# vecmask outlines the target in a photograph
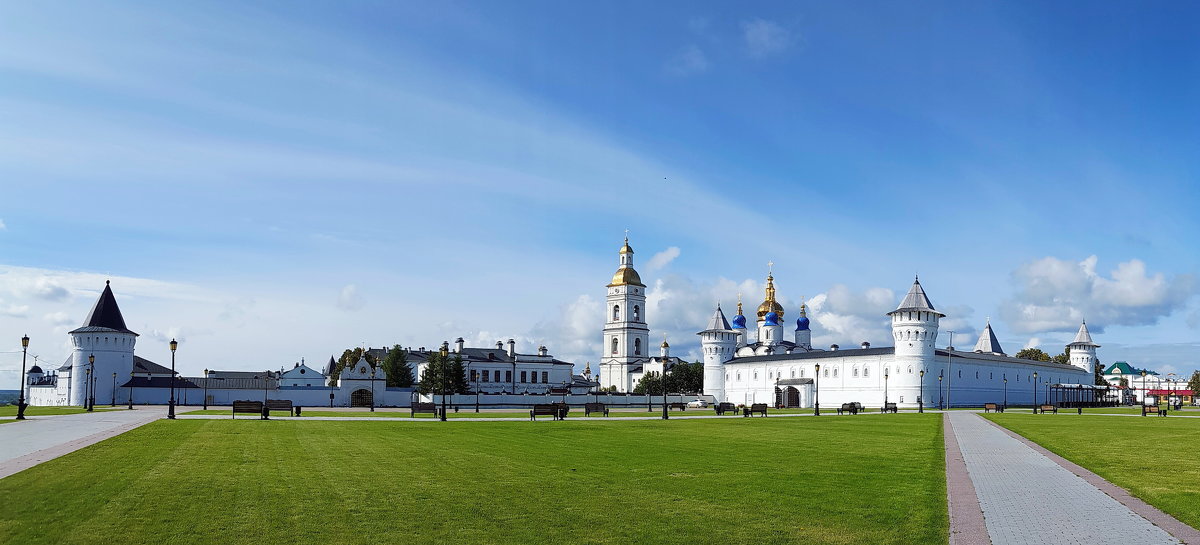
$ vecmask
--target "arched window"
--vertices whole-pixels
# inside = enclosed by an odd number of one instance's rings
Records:
[[[618,340],[615,336],[612,340],[611,347],[611,353],[615,356],[618,352]]]
[[[796,376],[796,371],[793,367],[790,372],[790,378],[795,378]]]
[[[739,371],[736,375],[736,380],[739,381],[741,380],[741,376]]]
[[[838,377],[838,368],[834,368],[833,371],[833,377],[836,378]]]
[[[828,368],[826,368],[824,372],[824,375],[827,379],[829,376],[829,372],[830,372]]]
[[[802,367],[800,370],[800,378],[804,378],[804,370]]]
[[[640,339],[635,339],[634,348],[634,354],[636,355],[640,355],[641,353],[641,343]]]
[[[634,306],[633,315],[633,321],[640,321],[640,306],[636,305]]]
[[[613,308],[612,317],[612,321],[618,321],[620,320],[619,315],[620,310],[619,305],[614,305]]]
[[[857,367],[853,367],[852,370],[852,376],[854,377],[858,377],[859,375],[859,371]]]
[[[913,373],[913,369],[910,365],[908,368],[908,374],[912,374]]]

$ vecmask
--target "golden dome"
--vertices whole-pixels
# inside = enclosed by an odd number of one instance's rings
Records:
[[[781,321],[784,316],[784,309],[775,299],[775,288],[773,282],[773,275],[769,274],[767,279],[766,298],[762,304],[758,307],[757,314],[758,319],[762,320],[768,312],[775,312]]]
[[[621,254],[630,254],[635,253],[631,247],[628,242],[628,238],[626,238],[622,247],[619,252]]]
[[[644,287],[639,275],[632,267],[620,267],[614,274],[609,287],[623,285],[631,285]]]

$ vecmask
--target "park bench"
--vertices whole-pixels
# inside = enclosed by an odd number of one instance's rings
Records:
[[[590,414],[594,412],[599,413],[606,417],[609,415],[609,410],[605,403],[585,403],[584,407],[585,413],[585,417],[590,416]]]
[[[255,414],[263,418],[263,406],[262,402],[254,401],[234,401],[232,405],[232,418],[236,418],[236,414]]]
[[[1160,416],[1166,416],[1167,411],[1160,409],[1160,407],[1156,405],[1143,405],[1143,416],[1150,414],[1157,414]]]
[[[889,412],[894,413],[898,413],[898,407],[896,403],[889,402],[885,403],[883,407],[881,407],[881,412],[885,413]]]
[[[848,412],[854,415],[858,414],[858,407],[856,403],[843,403],[837,410],[837,414],[843,414],[843,412]]]
[[[672,409],[682,411],[686,411],[687,405],[683,402],[673,402],[669,404],[669,408]]]
[[[714,409],[717,415],[720,416],[729,413],[736,415],[738,411],[736,406],[732,403],[726,402],[721,402],[714,406]]]
[[[745,408],[743,414],[744,417],[749,417],[756,413],[760,414],[761,416],[766,417],[767,415],[767,407],[768,407],[766,403],[754,403],[749,407]]]
[[[985,403],[984,408],[986,412],[1003,412],[1003,408],[998,405],[999,404],[993,403]]]
[[[268,415],[270,411],[286,411],[290,414],[292,413],[294,408],[291,400],[268,400],[266,404],[265,410]]]
[[[438,414],[438,410],[436,404],[431,402],[418,402],[412,404],[410,408],[410,417],[415,417],[415,414],[423,413],[432,414]]]
[[[552,416],[554,420],[560,420],[563,416],[560,404],[534,404],[530,412],[530,416],[531,420],[536,420],[536,416]]]
[[[567,403],[563,402],[556,402],[552,404],[559,408],[559,420],[565,419],[565,418],[569,412],[570,407]]]
[[[1040,412],[1042,413],[1051,412],[1057,415],[1057,406],[1050,404],[1044,404],[1040,406]]]

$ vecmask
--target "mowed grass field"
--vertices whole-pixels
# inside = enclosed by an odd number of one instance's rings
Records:
[[[157,543],[772,543],[945,543],[948,535],[940,415],[904,415],[867,417],[585,422],[462,422],[456,423],[218,420],[159,421],[1,480],[0,543]]]
[[[25,416],[43,416],[54,415],[75,414],[87,412],[82,406],[28,406],[25,412]],[[17,405],[5,405],[0,407],[0,416],[15,417],[17,413]],[[123,410],[123,406],[112,407],[99,405],[95,407],[95,411],[114,410]]]
[[[1128,418],[1067,414],[1043,415],[1004,413],[984,416],[995,422],[1090,470],[1194,528],[1200,528],[1200,461],[1195,454],[1195,445],[1200,444],[1200,420],[1189,418],[1163,418],[1155,416]]]

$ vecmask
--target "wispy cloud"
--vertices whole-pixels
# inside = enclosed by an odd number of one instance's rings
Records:
[[[707,57],[701,49],[695,45],[689,45],[676,55],[669,60],[666,65],[666,71],[670,74],[676,76],[688,76],[700,74],[706,72],[709,67],[709,62]]]
[[[645,268],[647,272],[652,272],[661,269],[670,263],[680,255],[680,248],[673,246],[653,255],[646,263]]]
[[[741,22],[744,43],[749,55],[754,58],[762,58],[779,53],[789,48],[793,43],[794,39],[791,32],[775,22],[759,18]]]
[[[354,284],[350,284],[343,287],[339,294],[336,305],[340,309],[348,311],[356,311],[362,309],[365,305],[365,301],[359,293],[358,285]]]

